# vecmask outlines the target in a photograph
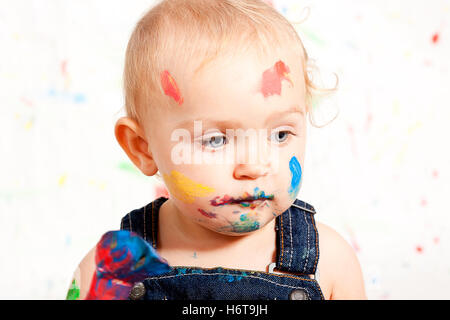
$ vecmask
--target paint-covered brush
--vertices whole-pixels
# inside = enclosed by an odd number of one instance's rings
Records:
[[[96,257],[95,255],[96,268],[86,300],[123,300],[128,298],[130,290],[135,282],[142,281],[147,277],[161,274],[170,271],[171,269],[166,260],[160,257],[150,244],[135,233],[129,231],[122,230],[118,231],[110,231],[104,234],[96,246]]]

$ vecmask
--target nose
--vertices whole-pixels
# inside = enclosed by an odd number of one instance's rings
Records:
[[[244,139],[237,142],[236,146],[237,150],[235,166],[233,175],[235,179],[256,179],[260,177],[265,176],[271,173],[273,169],[272,167],[273,163],[273,155],[270,151],[270,145],[268,145],[266,136],[260,132],[260,135],[250,136],[248,140]]]
[[[254,180],[260,177],[268,175],[268,174],[270,170],[270,165],[254,164],[237,164],[234,171],[234,178],[239,180],[250,179]]]

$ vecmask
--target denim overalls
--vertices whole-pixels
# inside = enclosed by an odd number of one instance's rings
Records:
[[[217,267],[213,268],[206,268],[183,266],[174,266],[172,270],[165,274],[149,277],[141,282],[135,283],[130,293],[130,299],[139,300],[267,300],[309,300],[316,300],[325,299],[317,281],[317,266],[319,255],[318,232],[314,220],[315,209],[310,205],[300,200],[296,199],[291,207],[276,218],[277,247],[276,262],[269,265],[269,272],[265,272]],[[144,207],[132,211],[122,218],[121,229],[135,232],[151,244],[153,248],[157,248],[158,215],[160,206],[168,199],[161,196]],[[272,273],[274,268],[291,274]]]

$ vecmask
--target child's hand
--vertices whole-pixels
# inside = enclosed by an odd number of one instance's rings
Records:
[[[111,231],[104,234],[96,247],[96,269],[86,300],[113,300],[127,299],[131,288],[135,282],[141,281],[147,277],[164,273],[171,269],[165,260],[158,256],[155,250],[143,239],[133,232],[122,230],[120,231]]]

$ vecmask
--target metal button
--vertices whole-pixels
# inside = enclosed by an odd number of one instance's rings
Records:
[[[308,296],[307,292],[303,289],[295,289],[290,293],[289,298],[291,300],[308,300]]]
[[[132,300],[137,300],[141,298],[145,295],[146,290],[144,285],[142,282],[138,282],[134,284],[130,292],[129,297]]]

